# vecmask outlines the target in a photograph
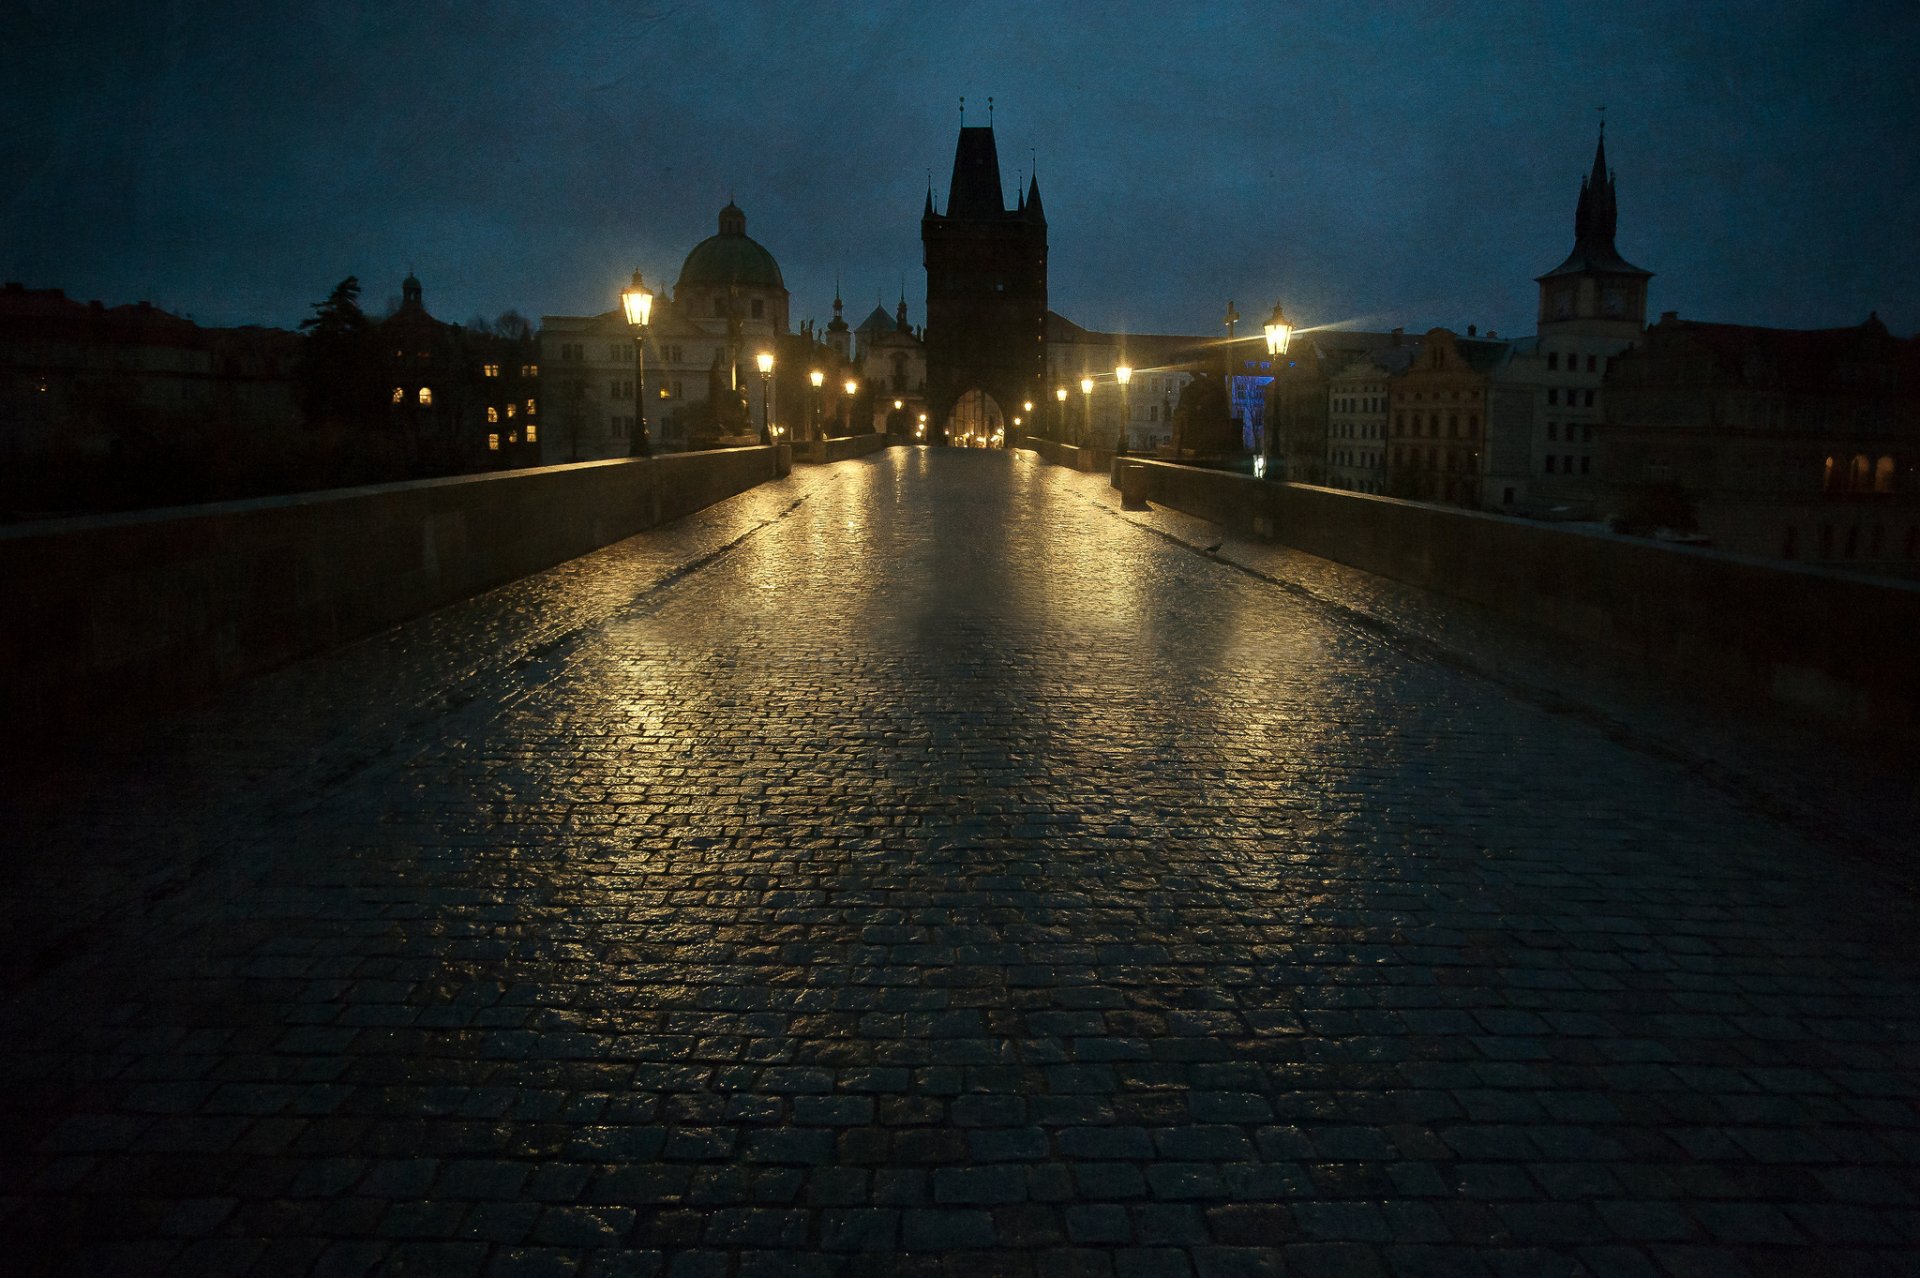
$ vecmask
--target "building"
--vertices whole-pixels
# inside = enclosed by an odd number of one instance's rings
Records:
[[[1385,491],[1387,433],[1390,420],[1389,403],[1390,380],[1406,371],[1420,350],[1418,342],[1406,342],[1397,330],[1388,344],[1351,347],[1329,346],[1327,389],[1327,440],[1325,484],[1354,492],[1379,494]]]
[[[1598,468],[1609,513],[1637,526],[1655,523],[1661,498],[1718,549],[1912,578],[1920,575],[1920,338],[1893,338],[1875,315],[1851,328],[1800,331],[1682,320],[1670,311],[1649,328],[1639,346],[1614,358],[1607,376],[1605,418],[1597,436]]]
[[[1402,374],[1388,382],[1389,437],[1385,453],[1385,489],[1386,495],[1478,507],[1482,500],[1485,435],[1490,399],[1491,373],[1510,356],[1510,345],[1499,341],[1460,337],[1445,328],[1434,328],[1422,338],[1422,349]]]
[[[1379,491],[1385,475],[1376,467],[1362,480],[1363,467],[1356,459],[1386,450],[1364,435],[1384,410],[1377,401],[1386,392],[1357,390],[1405,370],[1419,346],[1418,339],[1408,339],[1400,329],[1384,333],[1353,330],[1320,330],[1294,337],[1288,353],[1281,357],[1263,397],[1269,455],[1277,477],[1292,482],[1352,487],[1357,491]],[[1382,371],[1375,373],[1356,365],[1373,360]]]
[[[371,325],[370,342],[385,390],[386,436],[400,444],[411,468],[421,473],[453,473],[538,464],[541,456],[538,348],[530,331],[500,332],[483,331],[441,321],[426,310],[422,282],[410,273],[402,283],[402,302],[393,314]]]
[[[851,362],[862,387],[867,413],[864,429],[913,437],[922,413],[929,413],[927,395],[927,362],[925,341],[909,322],[906,300],[902,294],[891,317],[878,305],[854,332]],[[836,296],[836,322],[839,314],[839,300]]]
[[[539,338],[540,364],[547,372],[549,411],[541,441],[543,461],[551,464],[631,455],[639,416],[635,396],[644,378],[649,439],[655,449],[677,450],[758,439],[761,422],[784,429],[787,423],[773,420],[783,402],[789,415],[804,422],[809,387],[803,369],[786,357],[776,360],[776,383],[763,382],[754,360],[761,351],[780,352],[789,338],[789,295],[776,259],[747,233],[745,213],[730,201],[718,214],[716,234],[701,241],[687,254],[670,296],[656,296],[646,335],[645,366],[638,365],[634,337],[617,302],[627,279],[609,281],[610,310],[587,316],[542,316]]]
[[[1003,438],[1025,403],[1041,403],[1047,391],[1047,227],[1036,175],[1011,210],[1005,205],[993,128],[961,126],[945,210],[938,212],[930,189],[921,218],[928,308],[925,342],[927,398],[931,435],[943,441],[967,437]]]

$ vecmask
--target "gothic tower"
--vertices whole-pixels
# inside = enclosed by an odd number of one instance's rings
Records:
[[[1653,274],[1624,261],[1615,247],[1617,196],[1614,174],[1606,166],[1603,124],[1590,175],[1583,179],[1575,211],[1575,247],[1563,264],[1536,279],[1539,286],[1539,332],[1571,332],[1631,338],[1645,328],[1647,285]]]
[[[922,223],[928,304],[925,339],[929,420],[938,439],[946,439],[957,406],[976,413],[983,402],[969,392],[987,397],[1011,447],[1017,433],[1011,422],[1025,401],[1040,403],[1045,397],[1045,322],[1047,311],[1047,226],[1035,177],[1011,211],[1005,207],[993,128],[962,125],[944,214],[935,211],[932,191],[928,192]]]

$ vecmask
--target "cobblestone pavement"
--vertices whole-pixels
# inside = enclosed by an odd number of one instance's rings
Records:
[[[1229,542],[1167,512],[1121,512],[1104,482],[1002,454],[897,451],[793,478],[248,687],[87,760],[21,763],[0,812],[6,995],[0,1029],[0,1268],[142,1273],[1041,1274],[1912,1274],[1920,1248],[1920,949],[1899,865],[1912,846],[1914,778],[1627,687],[1552,644],[1320,560]]]

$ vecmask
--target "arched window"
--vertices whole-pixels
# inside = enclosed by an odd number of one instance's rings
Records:
[[[1827,456],[1824,461],[1822,486],[1824,492],[1835,492],[1838,482],[1835,460],[1834,456]]]
[[[422,405],[431,405],[432,401],[432,393],[430,387],[422,386],[418,393],[418,402]]]
[[[1880,493],[1891,493],[1895,491],[1895,462],[1891,456],[1882,456],[1876,463],[1873,482],[1873,491]]]
[[[487,420],[490,425],[499,422],[499,413],[498,408],[490,405],[487,409]]]
[[[1862,454],[1857,454],[1852,459],[1849,474],[1848,488],[1852,491],[1863,492],[1869,489],[1870,468],[1868,458]]]

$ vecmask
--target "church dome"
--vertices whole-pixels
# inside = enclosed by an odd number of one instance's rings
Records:
[[[745,233],[745,216],[731,201],[719,214],[719,232],[696,245],[685,260],[675,288],[697,287],[725,288],[731,285],[753,288],[785,289],[781,272],[771,253]]]

